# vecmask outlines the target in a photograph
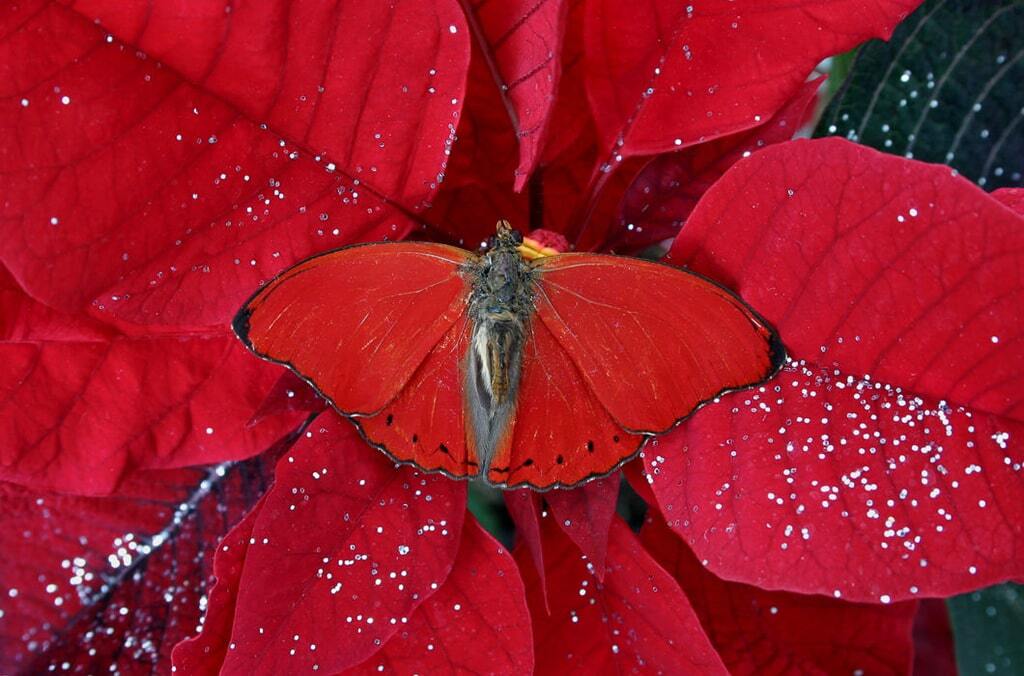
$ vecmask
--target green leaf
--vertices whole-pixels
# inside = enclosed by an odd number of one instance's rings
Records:
[[[958,667],[961,674],[1024,674],[1024,587],[1012,584],[1005,584],[953,598],[948,601],[955,638]]]
[[[860,49],[844,87],[827,107],[814,136],[839,135],[886,152],[949,165],[987,189],[1022,186],[1024,170],[1024,85],[1024,0],[928,0],[899,26],[889,42],[872,41]]]

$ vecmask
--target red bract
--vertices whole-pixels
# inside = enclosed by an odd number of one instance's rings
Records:
[[[454,672],[464,669],[480,672],[509,672],[529,668],[533,658],[529,615],[513,558],[470,517],[464,524],[456,562],[446,581],[407,617],[403,617],[393,638],[365,662],[342,673],[377,673],[381,671],[405,671]],[[174,663],[178,670],[190,674],[219,674],[227,652],[242,649],[231,641],[231,629],[242,572],[250,547],[256,545],[252,529],[261,507],[257,506],[222,542],[214,566],[217,582],[210,594],[209,609],[200,634],[174,648]]]
[[[907,670],[913,604],[878,605],[916,597],[941,596],[1021,575],[1022,473],[1021,191],[980,192],[941,168],[888,157],[838,141],[787,143],[818,87],[806,79],[819,59],[891,30],[914,0],[564,2],[248,3],[46,3],[36,0],[3,15],[0,170],[6,187],[0,244],[0,481],[0,529],[0,670],[168,671],[171,645],[195,631],[215,540],[264,496],[219,547],[203,632],[177,649],[174,662],[185,673],[440,671],[636,671]],[[566,234],[578,249],[636,250],[680,230],[670,257],[736,290],[778,328],[793,358],[783,375],[759,390],[726,396],[644,451],[650,485],[639,462],[627,467],[629,482],[669,523],[644,528],[643,545],[613,513],[619,474],[572,492],[506,495],[521,541],[514,560],[465,513],[466,484],[394,466],[333,412],[322,412],[292,449],[293,433],[323,405],[304,385],[246,354],[227,330],[230,317],[263,282],[302,257],[347,244],[415,235],[478,246],[501,217]],[[179,468],[258,455],[283,436],[274,487],[238,475],[269,456],[204,470]],[[917,638],[949,645],[942,626]]]
[[[547,609],[546,586],[546,567],[544,561],[542,539],[540,526],[541,500],[538,493],[528,489],[504,491],[504,502],[507,510],[514,524],[516,536],[519,546],[524,547],[528,550],[536,573],[538,577],[540,590]]]
[[[189,674],[214,676],[219,673],[230,645],[232,622],[236,606],[239,581],[252,536],[253,528],[262,504],[258,503],[234,528],[221,539],[213,562],[213,574],[216,581],[210,590],[207,604],[208,610],[203,619],[199,634],[183,641],[173,648],[172,660],[176,669]]]
[[[920,596],[948,595],[1024,574],[1024,562],[1018,554],[1024,535],[1022,398],[1018,380],[1024,368],[1024,288],[1019,272],[1024,266],[1024,219],[944,167],[897,159],[843,141],[825,140],[773,146],[740,163],[707,193],[673,246],[670,259],[729,283],[777,327],[793,359],[776,381],[755,391],[730,395],[645,452],[662,512],[712,570],[723,577],[768,587],[881,603]]]
[[[395,466],[382,455],[366,446],[348,422],[330,412],[321,415],[278,466],[275,483],[257,516],[239,584],[231,640],[236,649],[228,651],[223,666],[224,673],[278,673],[316,668],[331,673],[361,663],[386,643],[403,622],[447,577],[458,549],[465,508],[465,484]]]
[[[540,159],[554,105],[562,63],[561,44],[568,5],[565,0],[525,1],[465,4],[470,25],[479,38],[482,56],[498,88],[519,147],[519,164],[515,171],[515,191],[521,190]]]
[[[93,311],[131,323],[222,328],[243,299],[263,280],[308,253],[359,240],[402,236],[412,226],[407,214],[421,206],[437,188],[462,103],[469,38],[459,9],[450,2],[423,2],[392,12],[372,9],[337,11],[315,4],[262,3],[226,14],[222,3],[199,3],[182,15],[159,9],[149,12],[119,3],[81,3],[76,10],[30,2],[3,18],[15,31],[3,46],[7,80],[18,84],[5,96],[4,124],[20,141],[0,157],[11,197],[5,210],[5,229],[16,236],[4,238],[0,256],[29,293],[49,304],[73,311],[93,305]],[[399,55],[418,66],[397,71],[377,67],[381,58]]]
[[[382,671],[404,673],[525,673],[532,671],[534,658],[529,615],[525,600],[524,589],[511,556],[470,517],[465,523],[456,563],[445,583],[419,606],[408,622],[380,652],[352,671],[356,673],[378,673]]]
[[[90,318],[50,309],[27,296],[0,266],[0,294],[6,307],[17,311],[0,330],[0,478],[49,490],[92,495],[109,493],[133,470],[180,467],[243,458],[261,452],[300,421],[300,415],[287,410],[252,427],[246,424],[277,374],[265,365],[257,363],[226,333],[191,335],[157,334],[129,336]]]
[[[167,673],[173,644],[195,632],[201,617],[201,601],[213,554],[208,550],[229,524],[239,519],[266,485],[261,458],[243,463],[224,463],[211,468],[136,472],[124,482],[115,495],[99,498],[47,494],[0,482],[0,574],[4,602],[0,619],[0,671],[7,673],[45,673],[72,664],[84,672]]]
[[[913,673],[940,676],[954,676],[958,673],[956,659],[954,652],[954,644],[948,608],[943,599],[924,599],[919,602],[913,626],[914,654]]]
[[[602,581],[596,569],[549,517],[542,521],[548,573],[547,610],[538,577],[529,564],[521,566],[532,616],[538,674],[563,674],[569,671],[605,673],[727,673],[701,627],[697,617],[676,582],[644,550],[629,528],[619,519],[613,520],[608,548],[607,569]],[[519,551],[518,559],[527,554]]]
[[[757,126],[770,118],[803,83],[808,72],[825,56],[839,53],[871,37],[887,37],[899,21],[918,5],[917,0],[814,0],[795,3],[789,0],[718,0],[691,4],[654,0],[630,3],[596,0],[585,24],[585,73],[588,95],[606,152],[614,146],[621,155],[648,155],[672,150]]]
[[[660,517],[647,519],[641,534],[645,547],[665,569],[672,574],[685,591],[713,645],[732,674],[789,673],[908,673],[914,651],[910,636],[917,604],[908,602],[887,606],[848,603],[823,597],[768,591],[719,579],[705,569],[686,544],[674,536]]]
[[[815,100],[823,79],[819,77],[804,84],[793,98],[766,123],[747,132],[734,134],[675,153],[660,155],[649,161],[624,193],[615,221],[610,230],[611,240],[605,245],[635,250],[674,237],[706,190],[736,161],[767,145],[791,139],[806,117],[808,109]]]
[[[616,501],[619,491],[620,475],[614,474],[607,477],[588,482],[576,490],[566,491],[555,491],[545,496],[554,518],[580,550],[592,563],[599,579],[604,576],[609,527],[615,514]]]

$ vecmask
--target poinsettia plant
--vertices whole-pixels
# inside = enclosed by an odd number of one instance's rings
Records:
[[[975,132],[971,121],[1010,104],[989,97],[1020,60],[997,50],[975,98],[951,95],[955,80],[894,65],[914,54],[941,4],[904,0],[617,2],[418,0],[402,3],[138,3],[30,1],[6,8],[3,17],[0,169],[5,177],[0,248],[0,543],[0,672],[165,673],[556,672],[899,672],[953,669],[948,622],[938,599],[1024,576],[1024,398],[1024,212],[1020,168],[998,153],[1020,142],[1012,122]],[[757,388],[721,396],[614,473],[575,488],[483,495],[464,482],[393,463],[297,378],[252,356],[231,332],[230,321],[245,299],[282,269],[313,254],[353,243],[412,238],[478,248],[501,217],[561,249],[664,256],[733,290],[776,327],[790,355],[780,374]],[[825,90],[815,66],[872,38],[888,38],[905,19],[910,27],[874,79],[868,50],[819,129],[848,138],[791,140],[814,116]],[[929,110],[961,105],[945,157],[928,157]],[[1021,14],[1007,2],[968,24],[987,27]],[[966,136],[992,143],[975,163]],[[911,81],[905,96],[883,84]],[[871,117],[891,102],[893,118]]]

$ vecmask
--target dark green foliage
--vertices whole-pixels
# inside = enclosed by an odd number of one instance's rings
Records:
[[[1024,39],[1024,0],[929,0],[899,26],[890,42],[872,41],[860,49],[845,85],[829,105],[815,130],[815,136],[839,135],[883,151],[920,160],[947,164],[988,190],[1021,185],[1024,172]]]
[[[953,598],[948,601],[955,636],[958,667],[962,674],[1024,674],[1024,587],[1012,584],[1006,584]]]

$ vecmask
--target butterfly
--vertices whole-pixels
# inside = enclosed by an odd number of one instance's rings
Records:
[[[500,488],[562,489],[608,474],[638,454],[648,439],[669,430],[720,394],[762,383],[778,372],[786,354],[774,329],[733,293],[694,273],[660,263],[610,255],[546,251],[501,221],[488,251],[482,255],[436,243],[406,242],[353,245],[313,256],[280,273],[246,302],[233,321],[234,332],[258,357],[289,367],[358,428],[366,441],[399,462],[458,478],[479,477]]]

